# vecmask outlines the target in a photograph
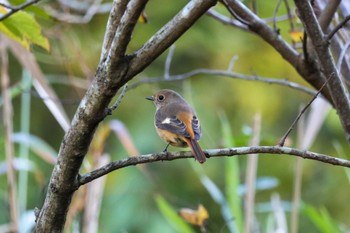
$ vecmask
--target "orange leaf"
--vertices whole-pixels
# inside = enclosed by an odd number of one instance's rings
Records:
[[[204,226],[204,225],[206,221],[209,217],[208,211],[206,210],[204,206],[200,204],[197,210],[195,210],[187,208],[183,208],[179,210],[179,215],[186,221],[191,224],[200,226]]]

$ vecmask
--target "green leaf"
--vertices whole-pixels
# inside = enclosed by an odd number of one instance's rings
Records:
[[[17,34],[17,30],[12,30],[6,26],[5,25],[3,22],[0,22],[0,32],[1,32],[8,37],[13,40],[17,42],[27,49],[29,49],[29,45],[28,41],[24,39]]]
[[[49,43],[47,38],[43,36],[40,25],[37,22],[33,16],[23,11],[19,11],[11,16],[0,23],[0,31],[12,39],[22,44],[25,48],[29,48],[29,43],[35,44],[47,50],[47,52],[50,48]]]
[[[195,231],[185,222],[162,196],[158,195],[155,198],[155,200],[159,209],[164,216],[177,232],[182,233],[195,233]]]

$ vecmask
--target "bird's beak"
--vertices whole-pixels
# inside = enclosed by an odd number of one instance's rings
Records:
[[[153,101],[155,100],[153,96],[150,96],[145,98],[148,100]]]

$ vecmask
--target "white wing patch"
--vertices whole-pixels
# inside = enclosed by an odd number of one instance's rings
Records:
[[[169,117],[166,118],[160,123],[165,124],[170,124],[171,122],[171,118],[167,118]]]

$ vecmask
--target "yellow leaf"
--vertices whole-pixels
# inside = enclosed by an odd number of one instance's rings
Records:
[[[204,225],[206,221],[209,217],[208,211],[206,210],[204,206],[200,204],[197,210],[195,210],[187,208],[183,208],[179,210],[179,215],[186,221],[191,224],[200,226],[204,226]]]
[[[1,32],[8,37],[13,40],[17,42],[23,46],[24,48],[29,49],[29,44],[27,40],[17,35],[13,32],[1,22],[0,23],[0,32]]]
[[[289,31],[289,33],[288,33],[291,38],[293,42],[298,43],[296,42],[301,42],[303,38],[304,33],[302,32],[304,31],[294,30],[293,31]]]
[[[144,23],[148,23],[148,18],[145,12],[146,11],[142,11],[142,12],[138,20],[139,22]]]
[[[28,44],[32,43],[37,45],[49,51],[50,47],[49,42],[47,38],[43,36],[40,25],[37,22],[33,16],[23,11],[19,11],[12,15],[8,18],[0,22],[1,26],[0,31],[12,39],[17,41],[22,44],[25,48],[29,48]],[[5,9],[0,9],[1,12]]]

